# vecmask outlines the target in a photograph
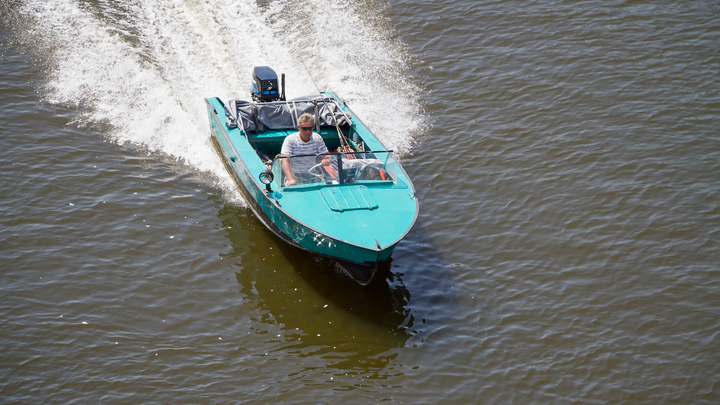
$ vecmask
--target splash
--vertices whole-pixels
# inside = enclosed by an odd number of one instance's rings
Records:
[[[369,7],[367,1],[357,5],[353,0],[309,0],[299,3],[288,0],[278,0],[261,4],[248,0],[205,1],[201,0],[131,0],[120,5],[110,0],[89,2],[74,0],[27,0],[18,9],[27,21],[21,26],[33,49],[50,61],[44,92],[49,102],[77,107],[76,124],[102,127],[110,139],[118,143],[135,145],[151,152],[170,156],[199,171],[210,173],[226,193],[238,201],[242,200],[211,145],[204,97],[248,99],[251,73],[254,66],[267,65],[287,75],[287,97],[295,97],[328,89],[341,94],[387,146],[405,153],[411,149],[414,134],[424,125],[419,102],[421,89],[406,79],[408,53],[400,42],[394,39],[391,27],[382,17],[382,10]],[[395,110],[393,122],[383,119],[385,110]]]

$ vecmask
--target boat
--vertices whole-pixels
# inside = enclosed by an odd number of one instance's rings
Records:
[[[260,66],[253,69],[251,101],[231,100],[225,103],[217,97],[205,98],[210,123],[212,144],[256,217],[271,231],[285,242],[296,247],[337,261],[341,268],[357,282],[364,285],[371,281],[378,267],[387,262],[396,246],[408,233],[416,221],[419,205],[414,186],[392,150],[387,150],[340,96],[330,91],[287,100],[285,96],[285,75],[278,81],[277,75],[270,67]],[[329,152],[310,155],[286,156],[280,153],[285,137],[298,131],[298,116],[309,112],[314,118],[314,132],[320,134]],[[296,176],[297,183],[289,185],[282,167],[284,163],[301,164],[311,165],[304,176]],[[392,113],[388,111],[388,119],[392,119]]]

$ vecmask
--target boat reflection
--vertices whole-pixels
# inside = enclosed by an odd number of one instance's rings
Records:
[[[411,296],[399,275],[392,272],[392,258],[379,268],[373,281],[365,286],[360,286],[341,271],[335,261],[303,251],[285,243],[270,232],[256,219],[250,210],[225,203],[220,196],[211,196],[220,206],[219,217],[231,243],[232,251],[224,256],[231,259],[243,299],[243,312],[248,310],[253,321],[253,332],[267,340],[276,356],[310,359],[307,368],[328,367],[345,374],[358,374],[382,377],[383,371],[397,355],[397,349],[404,347],[412,332],[415,321],[407,306]]]

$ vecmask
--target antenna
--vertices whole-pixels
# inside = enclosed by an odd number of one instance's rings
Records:
[[[309,70],[305,64],[303,59],[301,58],[300,60],[311,79],[319,94],[320,93],[321,95],[321,92],[314,79],[312,75]]]

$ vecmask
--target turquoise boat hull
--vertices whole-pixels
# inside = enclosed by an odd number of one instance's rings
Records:
[[[316,254],[329,257],[354,267],[348,273],[360,283],[369,282],[378,266],[388,259],[397,245],[413,226],[418,215],[418,202],[413,185],[404,170],[390,153],[377,153],[388,158],[384,161],[386,173],[392,172],[392,178],[375,181],[352,181],[345,184],[324,182],[288,187],[283,184],[282,173],[274,166],[275,177],[268,187],[260,181],[260,175],[269,168],[258,153],[277,154],[285,136],[296,131],[290,128],[249,131],[242,121],[229,119],[236,111],[229,109],[219,98],[206,98],[206,103],[210,123],[212,143],[251,209],[263,224],[287,243]],[[355,139],[362,143],[365,151],[386,151],[383,146],[340,98],[331,93],[322,93],[324,97],[342,110]],[[335,128],[325,127],[319,130],[329,148],[337,145],[339,138]]]

